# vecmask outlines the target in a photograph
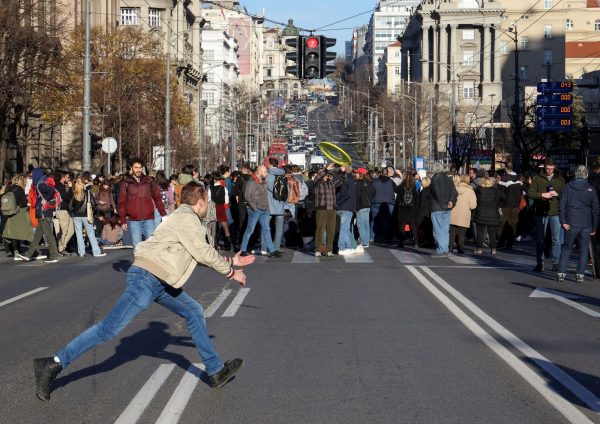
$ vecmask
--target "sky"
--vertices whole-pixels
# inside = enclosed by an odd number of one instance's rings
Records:
[[[260,15],[264,14],[266,18],[286,23],[290,18],[294,20],[295,26],[308,29],[317,29],[326,26],[328,27],[314,33],[337,39],[336,45],[332,50],[343,56],[345,51],[345,41],[352,41],[352,29],[368,23],[377,0],[356,0],[352,1],[346,0],[240,0],[240,5],[246,8],[249,13]],[[361,15],[338,23],[333,23],[359,14]],[[265,26],[272,27],[277,25],[265,21]]]

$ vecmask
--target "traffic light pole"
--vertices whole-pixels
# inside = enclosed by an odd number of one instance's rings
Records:
[[[91,0],[85,0],[85,51],[84,55],[83,96],[83,117],[82,140],[82,163],[83,171],[91,171],[91,147],[90,124],[91,92],[90,94],[91,78],[91,24],[90,20],[91,10],[90,4]]]

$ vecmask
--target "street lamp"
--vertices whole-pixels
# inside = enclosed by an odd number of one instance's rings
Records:
[[[491,109],[491,143],[490,143],[492,152],[494,149],[494,100],[495,94],[493,93],[489,95],[491,99],[490,101]]]

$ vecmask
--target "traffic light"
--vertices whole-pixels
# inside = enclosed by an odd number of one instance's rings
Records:
[[[336,45],[336,38],[328,38],[324,36],[320,36],[321,58],[321,73],[320,78],[324,78],[328,75],[334,73],[337,69],[335,64],[329,66],[328,62],[335,61],[338,55],[334,52],[328,52],[327,49]]]
[[[321,55],[321,37],[315,36],[310,36],[306,37],[303,37],[303,79],[316,79],[321,78],[321,68],[322,64]]]
[[[288,38],[285,42],[287,46],[294,48],[294,51],[286,52],[286,60],[289,61],[295,62],[295,65],[286,66],[286,73],[291,74],[295,76],[300,79],[303,79],[302,70],[303,72],[302,63],[302,50],[303,44],[302,37],[295,37],[293,38]]]

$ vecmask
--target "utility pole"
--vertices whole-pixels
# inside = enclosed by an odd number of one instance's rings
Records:
[[[164,149],[164,171],[167,176],[171,176],[171,151],[170,128],[170,86],[170,54],[171,32],[171,11],[168,11],[167,36],[166,75],[166,84],[165,107],[165,126]]]
[[[199,105],[198,116],[199,142],[198,158],[199,162],[198,168],[200,176],[204,176],[205,172],[204,143],[205,145],[204,123],[204,115],[203,92],[203,85],[204,75],[202,55],[202,25],[198,24],[199,36],[199,57],[200,79],[198,83],[198,101]]]
[[[413,166],[416,170],[416,159],[418,156],[418,110],[419,106],[418,102],[417,95],[416,85],[413,84],[414,90],[414,99],[415,103],[414,112],[414,119],[413,152]]]
[[[91,9],[90,4],[91,0],[85,0],[85,42],[84,65],[84,74],[83,78],[84,88],[83,120],[82,161],[83,171],[91,171],[91,147],[90,124],[91,92],[90,94],[91,78],[91,21]]]
[[[520,163],[518,167],[517,157],[519,151],[518,147],[520,138],[520,98],[520,79],[518,38],[518,34],[516,24],[512,27],[508,29],[514,33],[515,53],[515,67],[514,71],[515,75],[514,100],[513,115],[514,124],[513,141],[513,168],[516,172],[520,170]],[[513,28],[514,31],[510,29]]]
[[[491,132],[490,134],[491,138],[490,142],[491,140],[490,146],[492,151],[494,151],[494,105],[494,100],[495,94],[490,94],[491,102]],[[492,153],[492,154],[496,155],[493,153]]]
[[[429,116],[430,120],[429,127],[429,167],[430,171],[432,169],[433,159],[433,97],[430,97],[429,102]]]
[[[402,146],[403,168],[406,172],[407,167],[406,158],[406,147],[405,128],[405,124],[404,115],[402,115]]]
[[[237,112],[235,107],[233,107],[232,139],[231,171],[235,171],[237,168]]]

